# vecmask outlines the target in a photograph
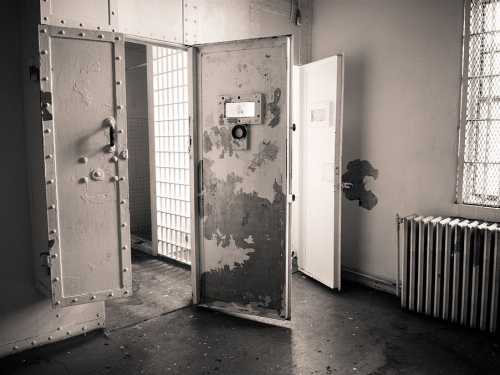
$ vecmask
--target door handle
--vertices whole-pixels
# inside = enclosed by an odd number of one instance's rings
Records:
[[[110,136],[109,134],[109,139],[110,139],[109,143],[106,147],[106,151],[110,153],[114,152],[116,147],[116,121],[114,117],[111,116],[104,119],[103,124],[105,127],[109,128]]]
[[[197,194],[198,200],[198,212],[200,217],[204,217],[204,190],[203,185],[204,187],[203,180],[203,160],[199,160],[198,163],[197,168],[198,168],[197,172],[198,176],[198,190]]]

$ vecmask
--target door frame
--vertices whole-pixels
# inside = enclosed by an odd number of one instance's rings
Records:
[[[147,54],[148,62],[151,55],[151,45],[184,50],[188,52],[188,108],[190,136],[190,160],[191,164],[190,173],[191,197],[191,281],[193,305],[199,304],[201,296],[200,289],[200,264],[201,242],[199,198],[200,184],[200,175],[202,168],[199,149],[200,129],[197,116],[198,110],[197,67],[197,48],[208,44],[190,45],[160,41],[155,39],[124,34],[125,42],[144,44],[147,48]],[[292,119],[292,103],[293,52],[296,39],[294,35],[287,34],[272,36],[274,37],[287,37],[287,101],[286,122],[288,129],[286,143],[286,173],[287,183],[285,195],[287,199],[286,212],[286,238],[285,251],[287,255],[285,263],[285,271],[287,276],[285,282],[285,289],[288,293],[285,297],[285,313],[288,320],[291,314],[291,273],[292,269],[291,248],[291,208],[293,191],[292,186]],[[148,135],[150,164],[150,185],[151,207],[152,241],[153,256],[158,254],[156,202],[156,178],[154,124],[152,100],[149,96],[152,83],[152,75],[148,63]],[[239,40],[213,43],[209,44],[220,44],[237,42]],[[272,38],[272,37],[253,38],[244,40],[254,40]]]
[[[292,175],[292,147],[293,131],[292,106],[293,48],[295,37],[289,34],[268,37],[218,42],[188,46],[188,84],[189,112],[191,143],[191,171],[190,176],[192,189],[191,193],[192,205],[191,211],[192,239],[191,270],[193,297],[193,304],[198,305],[201,301],[200,284],[201,278],[200,255],[203,242],[201,237],[202,233],[200,210],[200,195],[202,179],[203,162],[199,139],[203,136],[198,117],[199,111],[198,99],[199,97],[197,77],[198,70],[197,53],[199,47],[223,44],[274,38],[279,37],[286,38],[287,60],[287,97],[286,124],[287,128],[286,135],[286,187],[285,195],[286,200],[285,261],[285,287],[286,293],[284,311],[284,319],[289,320],[291,316],[291,292],[292,260],[290,231],[291,233],[291,204],[293,204]],[[217,308],[217,310],[248,319],[249,315],[236,311],[230,311],[223,308]]]
[[[155,46],[166,48],[188,51],[189,46],[181,44],[160,41],[143,37],[139,37],[125,34],[125,43],[134,43],[146,46],[147,83],[147,95],[148,117],[148,129],[149,171],[150,199],[151,237],[152,256],[158,256],[158,236],[157,213],[156,190],[156,155],[155,142],[154,119],[154,105],[153,86],[153,74],[150,62],[152,58],[152,47]],[[193,259],[190,261],[193,263]],[[188,74],[189,76],[189,67]]]

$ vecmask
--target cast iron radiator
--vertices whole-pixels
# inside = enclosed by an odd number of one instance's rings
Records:
[[[468,220],[459,218],[427,217],[413,215],[403,219],[400,263],[401,267],[401,304],[403,309],[424,314],[473,328],[477,328],[495,333],[499,323],[500,255],[500,224]]]

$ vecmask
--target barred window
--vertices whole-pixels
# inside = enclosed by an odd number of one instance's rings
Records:
[[[460,162],[457,199],[459,203],[493,207],[500,207],[500,0],[470,0],[466,6],[464,29],[464,47],[463,51],[464,61],[462,83],[462,105],[460,147]]]

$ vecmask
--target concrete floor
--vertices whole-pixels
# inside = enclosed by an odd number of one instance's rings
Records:
[[[165,259],[151,256],[134,250],[132,256],[132,281],[133,293],[132,297],[111,300],[106,303],[106,325],[109,330],[113,330],[141,322],[177,309],[190,305],[192,301],[191,274],[189,269]]]
[[[117,330],[108,335],[99,332],[15,355],[0,362],[0,374],[74,375],[93,374],[268,374],[447,374],[500,374],[500,340],[479,332],[465,329],[420,316],[401,312],[395,297],[354,285],[346,285],[341,294],[335,293],[297,273],[293,276],[292,309],[292,321],[278,327],[232,317],[195,307],[187,307],[133,326]]]

